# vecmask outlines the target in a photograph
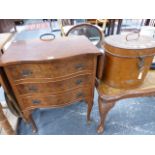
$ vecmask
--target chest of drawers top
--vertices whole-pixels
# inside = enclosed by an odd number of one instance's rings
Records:
[[[92,54],[99,55],[100,53],[99,51],[86,37],[82,36],[74,36],[70,37],[62,37],[54,39],[56,40],[50,41],[44,41],[37,39],[38,40],[19,41],[13,42],[0,59],[0,66],[2,66],[20,63],[23,62],[27,63],[31,62],[48,61],[70,57],[85,54]]]

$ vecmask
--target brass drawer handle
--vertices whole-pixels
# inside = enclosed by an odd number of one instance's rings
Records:
[[[42,102],[39,100],[32,100],[32,103],[35,104],[40,104]]]
[[[32,92],[36,92],[37,91],[37,87],[33,86],[29,86],[28,89],[28,90]]]
[[[79,70],[81,69],[84,69],[84,64],[77,64],[76,63],[75,68]]]
[[[76,98],[85,97],[84,93],[80,92],[76,95],[78,97]]]
[[[23,77],[26,77],[32,75],[32,71],[30,70],[24,69],[24,71],[23,69],[21,73]]]
[[[78,79],[76,82],[77,85],[79,85],[84,81],[82,79]]]

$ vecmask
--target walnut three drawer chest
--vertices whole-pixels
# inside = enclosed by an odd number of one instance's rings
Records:
[[[33,40],[21,41],[14,41],[1,57],[0,62],[0,69],[2,81],[2,84],[8,97],[12,100],[12,104],[20,114],[20,115],[26,122],[31,124],[33,131],[36,131],[35,123],[31,115],[33,110],[37,108],[51,108],[62,107],[73,103],[78,101],[85,100],[88,106],[87,111],[87,121],[91,120],[90,119],[90,115],[93,104],[95,79],[97,63],[97,57],[101,54],[98,50],[86,37],[82,36],[76,36],[72,37],[58,38],[52,41]]]

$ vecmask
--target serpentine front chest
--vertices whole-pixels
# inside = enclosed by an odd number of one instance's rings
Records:
[[[87,118],[88,122],[90,119],[90,113],[93,105],[94,87],[96,72],[97,56],[101,54],[96,47],[86,38],[83,36],[77,36],[73,37],[57,38],[52,41],[31,40],[25,41],[21,41],[13,42],[9,48],[5,52],[1,57],[0,62],[2,78],[7,87],[12,90],[11,96],[16,102],[22,118],[33,125],[33,129],[36,130],[35,124],[31,116],[32,110],[38,108],[52,108],[65,106],[84,99],[88,105]]]

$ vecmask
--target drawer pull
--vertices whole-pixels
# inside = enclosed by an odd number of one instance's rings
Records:
[[[32,71],[28,70],[22,70],[21,74],[22,74],[23,77],[26,77],[32,75]]]
[[[76,63],[75,68],[79,70],[81,69],[84,69],[84,64],[77,64]]]
[[[42,102],[39,100],[32,100],[32,103],[35,104],[40,104]]]
[[[77,98],[84,97],[85,96],[84,93],[81,92],[77,94]]]
[[[28,90],[32,92],[36,92],[37,90],[38,89],[34,86],[30,86],[29,85]]]
[[[77,85],[79,85],[84,81],[82,79],[78,79],[76,82]]]

